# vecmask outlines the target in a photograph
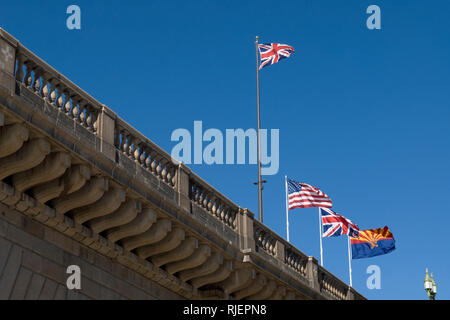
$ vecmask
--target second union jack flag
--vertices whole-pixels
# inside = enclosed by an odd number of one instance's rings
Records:
[[[353,222],[339,214],[327,208],[320,208],[321,212],[323,229],[323,237],[330,237],[343,235],[347,235],[353,237],[358,237],[359,231],[359,227],[353,223]]]
[[[261,59],[261,63],[259,68],[260,70],[266,66],[274,64],[285,58],[289,58],[291,54],[295,52],[294,48],[290,46],[284,44],[274,43],[269,44],[258,44]]]

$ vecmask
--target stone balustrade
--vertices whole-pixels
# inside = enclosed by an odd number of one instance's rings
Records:
[[[192,203],[199,206],[230,228],[236,229],[237,225],[237,221],[236,219],[239,211],[239,207],[205,182],[200,178],[192,173],[189,180],[189,197]]]
[[[176,181],[176,176],[177,166],[172,159],[170,155],[161,149],[135,129],[118,117],[115,119],[114,142],[114,146],[126,156],[140,165],[159,179],[175,189]]]
[[[321,292],[330,297],[331,299],[344,300],[347,298],[348,292],[348,285],[343,282],[329,272],[323,267],[319,266],[318,272],[319,282]]]
[[[98,117],[102,109],[102,105],[89,95],[35,55],[30,51],[21,45],[16,54],[15,80],[36,93],[36,95],[47,101],[49,105],[61,111],[61,113],[72,119],[94,133],[98,132]]]
[[[187,298],[200,299],[365,299],[318,264],[317,260],[306,255],[254,218],[254,213],[237,205],[185,166],[174,161],[171,156],[114,113],[24,47],[14,38],[0,28],[0,170],[0,203],[58,231]]]

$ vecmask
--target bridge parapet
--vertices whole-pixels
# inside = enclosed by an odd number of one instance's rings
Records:
[[[317,259],[304,254],[266,226],[258,222],[251,211],[240,207],[193,172],[188,167],[173,160],[170,155],[122,119],[110,109],[96,100],[19,43],[19,42],[0,28],[0,147],[0,168],[5,173],[0,175],[0,202],[28,217],[54,229],[186,298],[198,299],[363,299],[363,297],[316,263]]]

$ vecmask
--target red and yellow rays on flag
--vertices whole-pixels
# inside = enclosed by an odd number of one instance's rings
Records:
[[[375,256],[385,254],[390,252],[395,249],[395,241],[393,235],[387,226],[383,228],[371,229],[359,231],[359,236],[356,238],[351,236],[352,254],[353,259],[363,258]]]

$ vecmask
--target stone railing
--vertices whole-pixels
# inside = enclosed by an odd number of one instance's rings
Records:
[[[280,239],[275,233],[257,220],[254,220],[254,229],[255,245],[258,251],[260,248],[270,255],[276,257],[277,255],[277,240],[279,241]]]
[[[255,244],[257,252],[261,249],[268,254],[281,261],[281,263],[292,269],[302,277],[307,278],[307,266],[309,257],[263,224],[256,220],[254,220],[254,226]]]
[[[195,174],[191,173],[189,181],[189,197],[192,202],[201,207],[210,214],[232,229],[236,229],[237,225],[237,215],[239,211],[239,207],[230,200],[215,189]]]
[[[292,268],[302,276],[307,277],[308,256],[303,253],[299,250],[293,246],[289,244],[290,245],[286,245],[285,252],[285,264]]]
[[[16,55],[15,80],[33,91],[50,105],[59,110],[69,118],[77,122],[90,131],[97,133],[98,129],[98,124],[97,120],[102,109],[102,105],[96,100],[50,66],[24,47],[18,44]]]
[[[242,256],[257,254],[258,266],[262,268],[266,263],[271,265],[267,270],[286,283],[299,283],[298,288],[310,287],[317,298],[347,299],[348,286],[317,264],[317,260],[304,254],[269,228],[255,219],[253,213],[240,207],[194,173],[185,165],[174,162],[169,154],[160,148],[104,105],[100,103],[23,46],[0,29],[0,40],[8,42],[14,56],[11,66],[11,71],[5,73],[6,68],[0,67],[0,87],[9,89],[9,96],[23,96],[26,103],[39,104],[43,107],[35,111],[45,113],[57,127],[61,123],[65,128],[73,128],[62,133],[70,136],[79,145],[71,151],[77,152],[84,148],[81,158],[91,163],[99,172],[103,170],[110,178],[134,192],[142,198],[149,199],[171,214],[172,220],[180,224],[186,224],[209,241],[215,241],[215,245],[226,251],[229,258],[245,260]],[[38,121],[27,117],[29,113],[28,109],[21,117],[36,127],[42,124]],[[56,128],[50,127],[45,133],[51,136]],[[354,297],[364,299],[359,294],[353,293]],[[8,74],[11,79],[4,77],[2,73]],[[0,122],[5,121],[1,113]]]
[[[150,172],[159,179],[173,188],[176,186],[176,178],[177,166],[172,160],[171,156],[131,126],[121,119],[117,117],[115,120],[114,144],[117,149],[129,158]]]
[[[323,294],[328,295],[333,299],[342,300],[347,299],[348,289],[349,291],[349,286],[329,272],[323,267],[319,266],[318,271],[318,275],[320,290]]]

